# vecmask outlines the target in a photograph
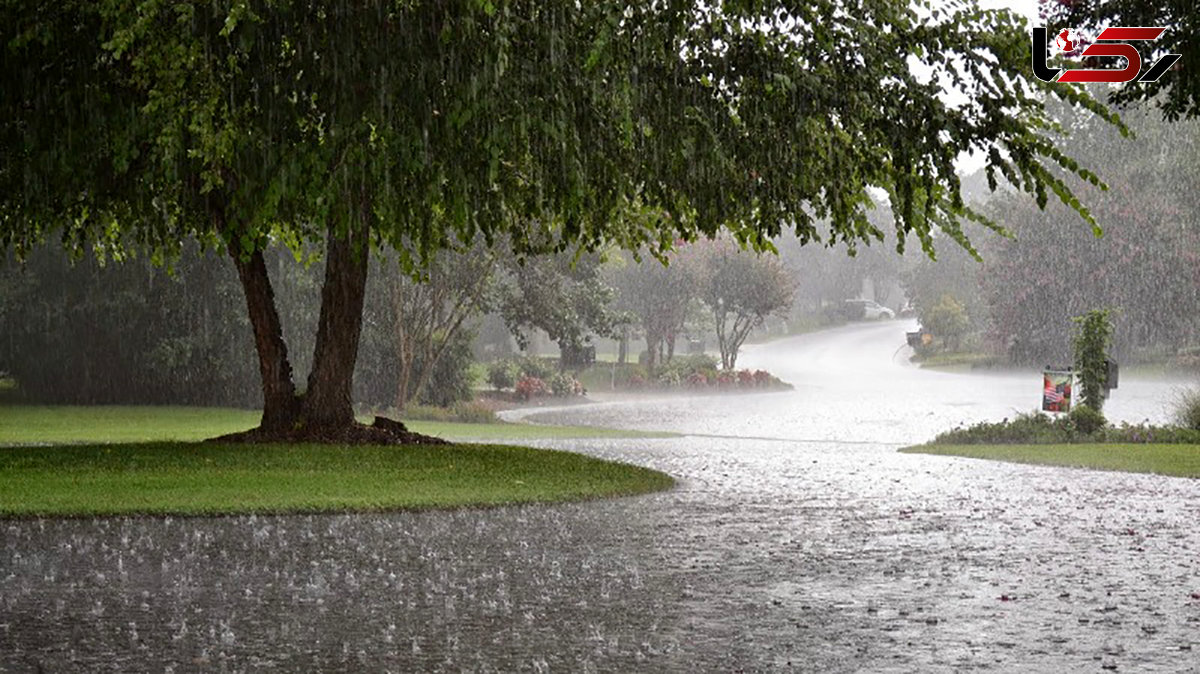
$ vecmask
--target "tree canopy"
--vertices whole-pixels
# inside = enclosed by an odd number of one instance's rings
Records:
[[[65,228],[78,244],[115,236],[173,250],[185,234],[217,234],[252,249],[269,233],[321,238],[330,222],[345,229],[369,197],[374,241],[421,250],[504,230],[525,246],[645,242],[661,245],[730,227],[742,242],[760,243],[789,224],[803,240],[818,238],[817,222],[828,217],[831,238],[849,240],[879,233],[862,215],[870,186],[892,194],[899,228],[924,233],[933,225],[951,226],[962,212],[952,162],[964,150],[988,151],[989,165],[1035,193],[1057,184],[1039,160],[1056,160],[1040,95],[1026,84],[1025,34],[1013,16],[960,3],[932,12],[874,0],[852,14],[831,3],[757,3],[481,2],[191,2],[129,3],[112,0],[45,3],[11,0],[5,4],[6,57],[4,119],[4,245],[24,247],[50,229]],[[939,97],[941,82],[955,83],[970,95],[971,105],[953,107]],[[636,203],[652,205],[661,218],[623,218]],[[908,59],[921,61],[934,78],[916,75]]]

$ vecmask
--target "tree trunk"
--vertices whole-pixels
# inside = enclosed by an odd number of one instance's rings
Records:
[[[235,244],[230,246],[229,252],[237,269],[243,288],[258,354],[263,392],[263,414],[260,426],[265,431],[281,431],[291,429],[298,421],[299,405],[296,397],[292,371],[271,284],[262,252],[257,250],[244,260]]]
[[[732,369],[732,365],[729,353],[729,346],[726,331],[726,313],[722,311],[714,311],[714,320],[716,328],[716,332],[723,370],[728,371]]]
[[[404,412],[411,396],[409,394],[409,384],[412,374],[412,360],[408,355],[402,352],[399,357],[397,383],[397,390],[394,398],[393,405],[398,415]]]
[[[409,380],[411,376],[413,357],[412,349],[406,333],[406,323],[407,317],[404,310],[405,302],[405,289],[399,285],[392,288],[395,295],[395,324],[397,345],[398,365],[397,388],[393,405],[398,414],[404,411],[409,397]]]
[[[303,405],[303,415],[306,426],[313,431],[347,428],[355,423],[352,405],[352,384],[361,330],[368,265],[369,242],[367,225],[363,222],[355,225],[345,237],[339,237],[331,230],[328,236],[325,276],[322,289],[322,301],[312,368]]]

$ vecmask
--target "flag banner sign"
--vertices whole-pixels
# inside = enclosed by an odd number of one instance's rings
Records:
[[[1071,392],[1073,375],[1073,371],[1045,370],[1043,380],[1043,395],[1042,410],[1049,412],[1069,412],[1071,403]]]

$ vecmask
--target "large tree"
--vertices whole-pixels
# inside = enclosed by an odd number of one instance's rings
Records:
[[[1052,164],[1095,180],[1054,148],[1042,92],[1092,105],[1074,89],[1029,83],[1027,34],[1017,18],[962,2],[929,10],[887,0],[867,0],[850,12],[833,3],[543,1],[463,0],[259,0],[128,2],[124,0],[6,0],[0,8],[4,55],[0,109],[0,247],[21,253],[51,235],[72,249],[119,257],[137,249],[166,259],[189,237],[223,248],[237,267],[252,324],[264,391],[263,433],[330,437],[354,425],[350,401],[370,249],[389,246],[416,265],[450,242],[508,237],[519,252],[607,245],[656,249],[728,229],[744,246],[763,247],[786,226],[803,241],[851,242],[884,236],[864,215],[872,187],[888,192],[900,244],[911,231],[928,247],[935,227],[962,241],[959,218],[979,218],[962,201],[953,161],[964,151],[983,152],[992,172],[1045,202],[1048,191],[1076,204]],[[324,243],[325,275],[311,373],[299,396],[262,252],[272,243]],[[969,104],[947,104],[942,86],[963,89]]]

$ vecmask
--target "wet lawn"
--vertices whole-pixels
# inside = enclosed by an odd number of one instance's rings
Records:
[[[158,406],[52,406],[0,405],[0,445],[33,444],[149,442],[156,441],[197,441],[251,428],[257,425],[260,415],[258,411],[223,408]],[[616,437],[643,437],[666,435],[588,427],[564,426],[542,426],[519,423],[499,423],[477,424],[449,422],[408,421],[411,430],[452,440],[480,440],[513,441],[537,439]]]
[[[1032,464],[1087,468],[1112,471],[1163,474],[1171,476],[1200,478],[1200,444],[1130,444],[1106,443],[1102,444],[981,445],[923,445],[902,449],[901,452],[957,456]]]
[[[644,493],[672,487],[672,478],[654,470],[558,451],[495,445],[408,446],[250,445],[157,442],[153,443],[0,448],[0,517],[47,515],[200,514],[371,511],[562,501]]]

